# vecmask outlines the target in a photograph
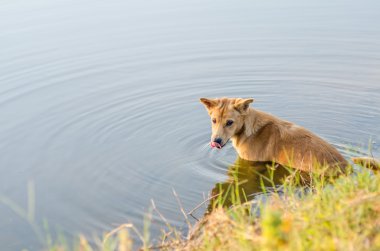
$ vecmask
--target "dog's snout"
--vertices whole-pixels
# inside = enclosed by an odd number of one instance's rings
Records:
[[[222,139],[220,138],[216,138],[215,137],[214,142],[219,144],[220,146],[222,143]]]

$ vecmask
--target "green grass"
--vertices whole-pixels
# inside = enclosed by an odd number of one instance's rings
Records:
[[[373,174],[366,169],[349,176],[345,176],[334,180],[320,176],[311,178],[308,191],[299,188],[294,180],[286,182],[281,194],[275,191],[271,197],[270,201],[264,204],[259,204],[260,214],[258,218],[252,206],[248,203],[241,204],[240,192],[233,193],[235,204],[231,207],[224,207],[224,197],[216,203],[211,213],[207,216],[196,226],[191,235],[181,241],[174,240],[172,248],[182,250],[380,250],[380,174]],[[230,187],[237,192],[239,187],[235,184]]]
[[[149,228],[151,213],[156,213],[166,222],[164,217],[153,204],[152,212],[147,216],[143,233],[139,233],[132,224],[125,224],[98,238],[90,239],[80,236],[68,246],[66,240],[54,241],[50,238],[45,244],[47,250],[106,250],[115,250],[124,251],[131,250],[133,244],[130,237],[132,233],[140,238],[142,250],[292,250],[380,250],[380,173],[375,173],[365,168],[348,175],[343,175],[338,178],[331,178],[320,175],[310,175],[306,177],[295,171],[290,171],[291,175],[282,178],[282,185],[278,187],[278,179],[273,168],[257,174],[256,180],[252,181],[252,168],[245,170],[230,168],[229,172],[230,179],[224,183],[217,184],[213,190],[214,194],[213,198],[208,201],[208,211],[196,224],[191,226],[188,234],[177,230],[168,224],[163,235],[160,243],[150,243]],[[264,191],[269,183],[276,187],[270,191],[271,195],[265,202],[261,200],[250,200],[246,191],[257,190],[259,186]],[[20,212],[27,219],[33,223],[33,214]],[[181,209],[187,222],[189,216]],[[177,195],[176,195],[179,205],[182,206]]]
[[[380,250],[380,175],[364,169],[349,175],[345,175],[334,179],[317,175],[310,175],[306,182],[296,171],[286,178],[282,186],[271,191],[270,199],[265,202],[259,201],[249,201],[243,189],[245,181],[240,179],[238,170],[231,176],[235,178],[224,184],[218,184],[219,192],[215,198],[209,201],[209,212],[198,223],[191,227],[188,235],[184,236],[171,226],[167,226],[168,233],[163,238],[161,243],[149,244],[148,240],[140,233],[141,240],[144,244],[140,249],[147,250],[153,249],[170,250],[335,250]],[[132,225],[124,225],[114,230],[103,238],[103,244],[91,249],[86,240],[81,236],[80,244],[72,249],[81,250],[118,250],[122,251],[131,250],[130,231],[135,231]],[[264,182],[268,182],[275,177],[269,173],[261,176],[260,182],[265,190]],[[50,250],[58,250],[56,246]]]

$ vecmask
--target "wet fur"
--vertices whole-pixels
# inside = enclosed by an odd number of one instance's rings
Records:
[[[238,99],[234,98],[206,99],[204,98],[200,100],[206,107],[212,119],[216,119],[218,123],[212,123],[212,139],[216,137],[221,137],[225,143],[231,138],[234,147],[241,158],[251,161],[273,161],[282,165],[292,167],[304,171],[312,171],[317,167],[325,167],[331,170],[345,171],[348,163],[340,153],[331,145],[321,138],[306,129],[302,127],[269,114],[249,107],[253,99]],[[226,120],[234,120],[233,128],[228,128],[224,125]]]

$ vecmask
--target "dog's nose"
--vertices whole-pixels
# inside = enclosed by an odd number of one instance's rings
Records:
[[[214,142],[219,144],[220,146],[222,143],[222,139],[220,138],[216,138],[215,137]]]

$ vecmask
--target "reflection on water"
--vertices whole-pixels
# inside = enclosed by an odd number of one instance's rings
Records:
[[[211,198],[214,198],[209,203],[207,211],[209,212],[217,206],[229,207],[237,203],[244,203],[254,199],[256,196],[276,190],[282,185],[286,178],[295,173],[295,170],[270,162],[256,162],[244,160],[238,157],[235,162],[228,168],[227,175],[228,179],[223,182],[216,183],[211,193]]]
[[[229,145],[219,152],[208,149],[210,119],[198,99],[202,97],[252,97],[256,99],[254,107],[304,126],[334,144],[344,156],[366,155],[369,138],[373,141],[373,154],[379,157],[380,125],[380,1],[330,0],[311,1],[291,0],[212,1],[208,0],[109,1],[97,0],[34,0],[22,1],[0,1],[0,196],[5,196],[21,206],[27,205],[27,183],[32,180],[35,185],[35,223],[43,229],[43,219],[47,220],[52,231],[58,228],[68,238],[80,234],[100,234],[126,222],[132,222],[142,231],[144,214],[148,211],[151,199],[174,227],[186,226],[172,193],[174,187],[188,212],[202,200],[202,194],[210,191],[215,183],[226,180],[226,169],[236,160],[236,151]],[[0,241],[2,250],[38,250],[40,246],[30,226],[8,207],[0,203]],[[258,191],[259,179],[246,167],[239,177],[252,181],[242,185],[249,195]],[[163,223],[155,218],[151,236],[159,236]],[[362,149],[358,155],[349,148]]]

